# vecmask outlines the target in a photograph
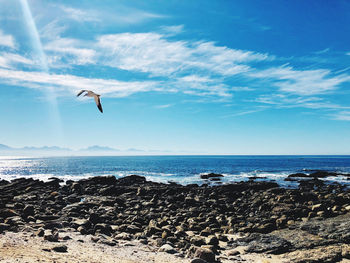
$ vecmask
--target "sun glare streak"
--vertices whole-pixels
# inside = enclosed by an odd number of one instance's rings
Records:
[[[32,49],[33,49],[33,53],[42,71],[49,73],[49,68],[46,56],[44,52],[38,31],[34,20],[29,6],[27,0],[20,0],[20,2],[22,9],[24,20],[28,30]],[[62,142],[63,138],[63,134],[62,129],[60,114],[58,108],[56,96],[55,91],[52,87],[48,86],[46,90],[46,97],[49,103],[49,108],[51,115],[52,119],[52,123],[53,129],[57,139]]]

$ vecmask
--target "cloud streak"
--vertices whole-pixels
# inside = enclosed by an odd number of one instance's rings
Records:
[[[330,91],[337,89],[339,85],[350,80],[349,75],[342,75],[332,76],[331,71],[326,69],[304,70],[297,70],[290,67],[285,67],[275,67],[264,70],[257,70],[254,72],[249,73],[249,76],[263,79],[272,81],[272,85],[278,87],[280,91],[300,95],[308,95],[323,94]]]
[[[12,35],[4,34],[2,30],[0,28],[0,48],[1,46],[10,48],[14,49],[15,47],[15,41],[13,36]]]
[[[350,121],[350,111],[341,111],[335,114],[332,114],[331,117],[333,120],[348,121]]]
[[[92,89],[99,93],[100,93],[109,97],[123,97],[128,96],[134,93],[158,90],[156,83],[150,82],[128,82],[104,79],[79,77],[77,76],[66,74],[51,74],[43,72],[32,72],[16,70],[0,69],[0,79],[4,82],[10,85],[18,85],[33,88],[46,89],[54,87],[58,91],[60,91],[59,95],[63,95],[67,93],[71,94],[75,94],[82,89]]]
[[[123,34],[104,35],[98,38],[98,46],[104,50],[109,59],[112,54],[112,59],[104,61],[111,66],[126,70],[139,71],[149,73],[155,76],[165,76],[171,74],[178,74],[191,69],[203,70],[208,71],[212,74],[226,75],[231,76],[248,71],[249,66],[243,63],[268,59],[268,55],[247,51],[231,49],[226,47],[217,46],[212,42],[169,41],[162,35],[158,33],[121,33]]]
[[[302,67],[276,65],[280,60],[271,54],[239,49],[221,45],[213,41],[193,39],[181,39],[181,34],[184,30],[184,25],[156,26],[155,31],[134,33],[129,32],[97,35],[90,35],[89,39],[80,39],[69,34],[70,25],[62,22],[69,21],[76,25],[75,21],[89,25],[105,24],[105,20],[123,24],[139,23],[148,19],[166,18],[165,16],[120,5],[118,12],[124,13],[116,18],[111,16],[111,11],[101,9],[92,11],[60,5],[56,5],[55,14],[63,15],[63,19],[57,17],[43,27],[40,32],[44,48],[52,74],[35,72],[36,62],[19,53],[0,53],[0,81],[12,85],[44,89],[48,86],[52,87],[60,94],[67,92],[73,93],[81,89],[93,89],[107,97],[122,97],[137,93],[150,91],[171,93],[178,92],[192,96],[200,96],[224,102],[236,99],[235,93],[244,91],[246,95],[256,94],[256,98],[249,101],[260,111],[261,103],[270,107],[303,107],[311,109],[345,109],[336,103],[332,103],[316,96],[325,96],[337,90],[350,79],[346,73],[335,73],[326,68],[303,69]],[[109,73],[94,78],[78,76],[79,73],[59,74],[53,72],[78,72],[88,65],[92,71]],[[13,49],[16,43],[13,37],[0,31],[0,45]],[[122,72],[135,77],[138,81],[128,81],[116,74],[108,80],[110,72]],[[237,116],[257,112],[251,109],[234,114]],[[315,53],[320,54],[329,52],[329,48]],[[243,103],[242,98],[234,103]]]

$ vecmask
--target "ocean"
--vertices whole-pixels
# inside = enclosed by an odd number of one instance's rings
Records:
[[[283,180],[290,174],[299,172],[310,173],[317,170],[333,171],[345,173],[350,173],[350,156],[134,156],[64,157],[29,158],[17,157],[3,157],[0,157],[0,179],[10,180],[22,177],[31,177],[36,179],[47,180],[51,177],[56,177],[66,180],[77,180],[93,176],[101,176],[112,175],[118,178],[124,176],[134,174],[144,176],[149,180],[160,182],[176,182],[182,184],[198,183],[196,184],[208,183],[200,178],[200,175],[213,172],[223,174],[222,183],[245,181],[252,177],[264,177],[256,180],[262,180],[275,181],[282,186],[295,186],[297,182],[288,182]],[[339,182],[345,184],[350,184],[350,180],[345,176],[340,176],[325,179],[328,183],[335,182]]]

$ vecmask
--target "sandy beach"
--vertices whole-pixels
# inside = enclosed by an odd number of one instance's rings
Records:
[[[350,262],[350,191],[339,184],[325,184],[315,177],[301,180],[299,188],[293,189],[280,188],[275,182],[259,182],[251,181],[217,186],[165,184],[146,181],[144,177],[134,175],[118,179],[114,177],[94,177],[78,181],[68,181],[64,183],[54,178],[47,182],[30,179],[17,179],[11,182],[0,181],[0,262],[198,262]]]

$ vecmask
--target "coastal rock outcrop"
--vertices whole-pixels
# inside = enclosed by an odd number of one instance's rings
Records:
[[[146,181],[144,177],[134,175],[117,179],[113,176],[103,177],[94,177],[78,181],[68,181],[64,184],[57,179],[46,182],[30,179],[18,179],[0,185],[0,233],[4,231],[19,231],[29,226],[37,235],[53,242],[58,242],[63,238],[58,234],[65,228],[72,228],[84,235],[93,235],[95,240],[114,247],[121,240],[136,239],[145,244],[157,246],[166,253],[180,253],[213,263],[222,251],[244,246],[247,253],[291,254],[298,261],[302,256],[299,252],[303,249],[316,251],[325,247],[350,243],[350,224],[348,223],[350,207],[350,191],[339,184],[326,184],[317,179],[308,180],[300,183],[297,189],[279,187],[276,182],[253,181],[225,184],[215,186],[195,185],[164,184]],[[338,253],[332,259],[345,257],[345,248]],[[231,234],[239,234],[242,238],[234,239]]]

